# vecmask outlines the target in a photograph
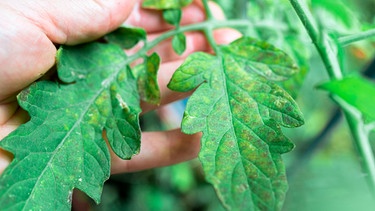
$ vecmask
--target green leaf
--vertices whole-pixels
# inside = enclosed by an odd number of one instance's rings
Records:
[[[219,46],[216,56],[203,53],[195,53],[189,56],[174,74],[168,87],[177,91],[187,91],[197,89],[189,99],[182,123],[182,129],[184,133],[191,134],[202,131],[203,135],[201,144],[202,148],[199,157],[201,161],[208,181],[213,184],[225,207],[230,210],[280,210],[287,190],[287,184],[284,166],[280,154],[290,151],[294,146],[282,132],[280,126],[295,127],[303,124],[302,115],[292,97],[267,77],[276,80],[289,77],[298,71],[288,56],[269,44],[248,38],[242,38],[227,46]]]
[[[186,36],[182,33],[178,33],[180,34],[176,34],[172,39],[172,46],[174,50],[178,55],[182,55],[186,49]]]
[[[364,78],[358,76],[354,77],[355,76],[349,76],[351,77],[346,77],[340,80],[336,80],[328,82],[319,86],[319,88],[326,90],[336,95],[337,95],[349,104],[353,106],[359,110],[362,114],[365,122],[368,123],[375,121],[375,110],[374,112],[375,104],[375,99],[373,96],[375,92],[375,83]]]
[[[110,174],[110,155],[106,143],[103,138],[103,130],[105,130],[109,142],[114,152],[122,158],[129,158],[139,151],[140,129],[138,123],[138,114],[140,113],[139,98],[137,94],[137,83],[129,68],[127,59],[122,49],[116,45],[92,43],[73,47],[64,46],[58,51],[57,60],[59,77],[66,84],[58,84],[54,82],[42,81],[32,85],[18,96],[19,104],[31,115],[31,120],[17,129],[0,142],[2,148],[13,153],[15,157],[10,165],[0,177],[0,202],[1,210],[70,210],[72,193],[73,189],[77,188],[85,192],[98,203],[100,199],[103,184]]]
[[[294,62],[287,54],[280,50],[276,48],[272,45],[266,42],[253,39],[245,37],[234,42],[231,48],[224,48],[225,53],[233,55],[233,59],[234,59],[242,66],[244,66],[245,70],[256,73],[270,80],[279,81],[285,80],[289,78],[298,72],[298,67]]]
[[[181,9],[168,9],[163,11],[163,17],[166,22],[177,27],[180,23],[181,18],[182,14],[182,13]]]
[[[142,4],[142,7],[152,9],[178,9],[188,5],[193,1],[191,0],[144,0]]]
[[[354,12],[358,10],[353,9],[354,5],[349,2],[338,1],[312,0],[311,4],[315,11],[317,18],[320,22],[326,29],[331,30],[340,31],[338,32],[356,31],[360,28],[360,23],[358,18],[358,14]]]
[[[136,76],[137,76],[138,80],[138,89],[141,99],[146,102],[153,104],[159,104],[160,102],[160,91],[158,85],[157,76],[157,72],[159,68],[160,62],[160,57],[155,53],[154,53],[150,56],[145,58],[145,59],[144,63],[140,64],[135,67],[133,71]]]
[[[146,40],[146,32],[144,29],[138,28],[121,27],[116,30],[108,34],[104,37],[108,42],[116,44],[125,49],[130,49],[135,46],[138,42]]]

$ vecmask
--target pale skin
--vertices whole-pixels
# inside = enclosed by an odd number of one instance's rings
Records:
[[[160,12],[140,9],[140,0],[113,0],[109,1],[103,0],[68,0],[64,1],[54,0],[31,1],[25,0],[14,1],[10,0],[2,0],[0,4],[0,13],[2,17],[0,23],[0,141],[21,124],[26,122],[29,118],[26,112],[19,108],[16,98],[17,93],[39,78],[52,68],[55,64],[56,44],[62,44],[73,45],[93,40],[115,29],[124,22],[139,27],[145,28],[149,35],[150,40],[172,27],[163,22]],[[190,135],[183,134],[179,129],[169,131],[151,132],[142,132],[141,153],[131,160],[125,161],[111,153],[112,161],[111,173],[121,173],[138,171],[146,169],[170,165],[188,160],[196,157],[200,147],[200,134]],[[187,51],[181,56],[175,55],[168,40],[162,43],[154,49],[161,57],[162,62],[158,76],[162,99],[160,106],[187,97],[188,93],[178,93],[168,90],[166,86],[174,71],[188,54],[197,51],[211,51],[203,35],[198,32],[187,33]],[[183,10],[182,25],[203,21],[205,17],[201,1],[197,1]],[[236,31],[231,29],[219,29],[213,33],[218,44],[230,43],[241,35]],[[12,155],[0,149],[0,174],[12,160]],[[223,18],[223,14],[218,6],[211,4],[212,12],[219,18]],[[157,108],[156,106],[142,103],[143,113]]]

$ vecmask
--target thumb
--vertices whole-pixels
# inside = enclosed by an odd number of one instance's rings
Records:
[[[128,17],[132,10],[134,5],[137,0],[71,0],[61,1],[57,0],[45,1],[38,1],[20,0],[18,1],[6,0],[1,2],[0,7],[0,14],[2,14],[0,21],[0,43],[1,47],[0,52],[0,104],[13,96],[19,91],[40,77],[54,65],[56,50],[54,44],[67,44],[71,45],[93,40],[116,28]]]
[[[17,3],[15,10],[24,10],[20,13],[41,28],[52,42],[60,44],[75,44],[94,39],[118,27],[128,17],[132,10],[134,5],[137,0],[74,0],[60,1],[56,0],[52,1],[40,1],[36,4],[35,2],[31,3],[27,0],[23,0],[22,3]],[[11,5],[13,1],[9,1]]]

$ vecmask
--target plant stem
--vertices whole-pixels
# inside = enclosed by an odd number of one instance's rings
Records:
[[[361,161],[365,170],[368,174],[368,179],[371,185],[370,190],[375,196],[375,176],[374,178],[375,172],[375,160],[370,143],[368,136],[369,135],[363,122],[364,121],[358,121],[358,119],[361,119],[361,114],[354,108],[348,104],[340,98],[336,96],[332,96],[333,100],[339,104],[343,111],[349,125],[351,132],[357,143],[357,149],[361,157]]]
[[[202,0],[206,14],[206,19],[209,20],[214,20],[214,17],[209,7],[208,2],[207,0]]]
[[[372,29],[358,33],[351,35],[349,35],[341,37],[338,39],[341,45],[343,45],[343,46],[351,44],[351,43],[363,40],[373,36],[375,36],[375,28],[373,29]]]
[[[215,53],[218,53],[217,46],[217,44],[214,38],[213,33],[213,24],[209,24],[203,31],[211,47],[214,49]],[[214,23],[215,21],[214,17],[208,4],[208,0],[202,0],[204,7],[206,13],[207,23]]]
[[[182,26],[177,29],[166,32],[162,34],[153,40],[149,42],[145,43],[145,45],[136,53],[128,57],[127,61],[133,61],[139,58],[140,58],[162,41],[167,39],[177,34],[182,33],[189,31],[201,31],[206,32],[207,30],[211,30],[218,28],[228,27],[235,28],[244,27],[248,27],[252,24],[249,21],[245,20],[208,20],[203,22],[195,24],[184,26]],[[207,37],[207,38],[211,45],[212,45],[213,40],[214,41],[212,37]]]
[[[325,66],[329,76],[333,80],[342,79],[342,73],[338,59],[333,50],[331,45],[332,41],[327,35],[319,31],[316,26],[313,18],[310,12],[301,4],[299,0],[289,0],[294,9],[315,45]],[[333,95],[332,97],[341,107],[343,111],[358,150],[358,152],[362,159],[362,165],[364,169],[368,174],[368,182],[375,197],[375,162],[373,152],[372,152],[368,136],[364,126],[363,120],[356,110],[347,106],[345,102],[337,96]]]
[[[341,69],[336,55],[333,50],[331,44],[329,43],[330,39],[327,35],[320,33],[311,14],[304,5],[299,2],[299,0],[290,0],[291,3],[298,16],[302,22],[305,27],[317,50],[321,57],[326,68],[330,78],[337,79],[342,79],[342,74]]]

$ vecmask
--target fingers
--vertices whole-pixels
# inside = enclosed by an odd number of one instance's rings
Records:
[[[204,51],[208,52],[212,50],[211,49],[209,44],[204,34],[200,32],[190,32],[186,34],[186,48],[185,52],[181,55],[176,54],[172,47],[171,40],[169,39],[162,42],[155,47],[152,51],[158,53],[161,58],[162,62],[167,62],[175,60],[184,58],[190,54],[197,51]],[[242,36],[241,33],[236,30],[228,28],[224,28],[220,29],[216,29],[214,32],[214,37],[217,44],[227,44]],[[155,35],[150,35],[151,39],[155,37]]]
[[[142,114],[147,113],[147,112],[155,109],[160,106],[165,105],[178,100],[188,97],[191,93],[189,92],[184,93],[180,92],[175,92],[167,88],[167,85],[176,69],[180,66],[183,61],[184,60],[179,60],[167,63],[162,63],[159,70],[158,77],[158,83],[160,91],[161,96],[160,105],[150,104],[142,101],[141,104]]]
[[[13,158],[12,154],[8,152],[3,150],[0,147],[0,175],[2,174],[5,169],[9,164]]]
[[[18,107],[16,103],[17,102],[9,104],[0,106],[0,116],[4,117],[5,116],[9,115],[9,119],[2,119],[2,122],[0,122],[0,141],[11,132],[16,129],[19,125],[26,122],[29,118],[27,113],[23,110],[19,108],[18,109]],[[13,157],[14,156],[10,153],[5,151],[0,148],[0,174],[1,174],[11,161]]]
[[[126,23],[138,27],[144,28],[148,33],[148,39],[152,40],[160,36],[165,31],[172,28],[172,26],[165,23],[161,11],[141,8],[139,1],[134,8]],[[186,37],[186,49],[183,55],[176,54],[173,49],[171,43],[171,39],[168,39],[158,44],[152,51],[158,53],[161,58],[162,62],[167,62],[184,58],[193,52],[200,51],[210,51],[210,48],[204,34],[198,31],[185,33]],[[205,19],[205,13],[201,1],[196,1],[182,9],[182,14],[181,25],[191,24],[200,22]],[[218,44],[226,44],[242,36],[239,32],[233,29],[218,29],[214,31],[214,36]],[[225,19],[223,11],[215,2],[208,2],[212,13],[217,20]],[[131,54],[140,49],[137,47],[126,52]]]
[[[7,19],[0,19],[0,37],[1,46],[0,51],[0,104],[8,103],[10,97],[40,77],[54,65],[56,50],[54,43],[63,44],[75,44],[94,39],[117,27],[130,13],[135,0],[122,0],[106,1],[102,0],[84,1],[48,1],[32,2],[24,0],[20,1],[4,1],[0,3],[0,10],[3,17],[12,17]],[[199,135],[188,136],[183,134],[178,130],[166,132],[143,133],[141,154],[130,161],[123,161],[113,155],[113,166],[112,171],[115,173],[140,170],[160,166],[169,165],[195,157],[199,150]],[[161,103],[165,104],[186,97],[189,93],[176,94],[166,87],[173,73],[182,62],[182,58],[195,51],[209,51],[210,49],[204,36],[198,32],[187,33],[187,49],[185,55],[179,56],[172,50],[170,41],[165,41],[154,49],[161,55],[163,63],[160,69],[158,78],[161,91]],[[130,17],[129,22],[136,26],[143,27],[149,32],[158,32],[170,28],[162,19],[160,12],[135,8],[140,10]],[[13,106],[3,105],[0,110],[0,140],[22,123],[27,122],[27,115],[19,109],[13,116],[9,115],[16,110]],[[205,17],[201,4],[193,4],[183,10],[182,25],[203,21]],[[214,37],[219,44],[230,42],[240,36],[238,32],[228,29],[221,29],[214,32]],[[0,150],[0,174],[11,159],[11,155]],[[223,17],[222,11],[217,6],[212,6],[213,13],[219,17]],[[143,104],[144,111],[156,108],[153,106]]]
[[[165,31],[169,29],[174,28],[165,22],[162,16],[162,12],[157,10],[147,9],[141,7],[142,2],[137,2],[134,7],[133,11],[125,23],[136,27],[140,27],[145,29],[149,33],[155,33]],[[201,22],[206,18],[204,10],[200,0],[198,0],[187,6],[182,9],[181,25],[186,25]],[[216,4],[210,1],[209,3],[210,8],[216,19],[224,19],[224,14],[220,7]]]
[[[45,73],[48,69],[52,67],[55,62],[55,57],[56,49],[52,43],[44,33],[36,26],[32,24],[24,18],[13,12],[5,9],[1,10],[3,17],[13,17],[6,20],[0,18],[0,28],[5,30],[0,30],[0,41],[1,45],[0,52],[0,103],[31,83]]]
[[[53,43],[62,44],[75,44],[94,39],[118,27],[128,16],[136,0],[116,0],[108,1],[102,0],[80,1],[45,1],[31,2],[27,0],[19,1],[2,1],[0,4],[0,12],[4,18],[0,19],[0,41],[1,45],[0,52],[0,103],[39,78],[53,66],[55,62],[56,49]]]
[[[102,0],[91,0],[79,1],[75,0],[57,1],[38,1],[37,3],[26,0],[22,0],[15,2],[10,0],[5,2],[3,7],[9,8],[22,16],[41,29],[52,42],[60,44],[75,44],[80,43],[97,38],[110,31],[118,27],[129,15],[136,1],[137,0],[114,0],[110,1]]]
[[[163,105],[188,97],[192,92],[182,93],[175,92],[167,88],[167,86],[174,72],[182,63],[184,58],[186,58],[191,53],[199,51],[210,51],[211,49],[204,34],[200,32],[191,32],[186,34],[186,49],[182,56],[175,53],[172,47],[170,39],[162,42],[155,47],[152,51],[157,52],[161,58],[162,63],[158,73],[158,82],[161,94],[161,100],[160,105],[154,105],[143,102],[141,103],[142,113],[155,109],[159,106]],[[228,28],[214,30],[214,38],[217,44],[228,44],[242,36],[241,33],[236,30]],[[149,22],[146,20],[154,18],[160,23],[164,23],[161,16],[160,12],[142,9],[136,6],[136,10],[145,16],[145,21],[133,22],[135,17],[130,16],[128,21],[137,24],[144,24],[141,26],[146,28],[146,30],[153,31],[153,27],[155,23]],[[196,19],[191,19],[194,13],[199,14],[203,14],[202,4],[193,4],[183,9],[182,24],[189,24],[197,20],[200,21],[200,17]],[[220,7],[216,4],[212,2],[209,2],[213,13],[217,19],[224,19],[224,14]],[[154,33],[149,36],[150,41],[161,35],[159,33]],[[167,25],[163,25],[159,29],[167,28]],[[194,3],[201,2],[199,1],[195,1]]]
[[[164,31],[173,28],[173,27],[165,22],[162,16],[162,12],[157,10],[145,9],[141,7],[141,1],[135,4],[133,11],[125,23],[134,26],[143,28],[149,33],[154,33]],[[201,7],[194,3],[182,9],[181,25],[185,25],[193,23],[201,22],[205,19],[205,15]]]
[[[189,160],[197,157],[200,147],[200,134],[188,135],[182,133],[179,129],[165,132],[146,132],[142,133],[142,137],[140,154],[136,155],[130,160],[123,160],[119,158],[111,151],[111,159],[112,163],[111,168],[111,173],[113,174],[139,171],[152,168],[165,166],[174,164]]]
[[[145,113],[158,107],[187,97],[192,93],[190,92],[182,93],[173,91],[166,87],[176,69],[183,63],[185,57],[191,53],[197,51],[209,51],[209,46],[203,34],[197,33],[193,35],[191,34],[187,36],[196,36],[194,37],[190,37],[191,41],[191,45],[187,45],[187,52],[180,56],[174,53],[171,46],[170,42],[165,42],[158,46],[156,50],[161,57],[163,62],[160,66],[158,73],[158,83],[160,90],[161,96],[161,100],[160,105],[155,105],[144,102],[141,103],[142,112]],[[226,29],[219,29],[214,31],[214,38],[218,44],[227,44],[233,41],[242,35],[236,30],[224,28]]]

